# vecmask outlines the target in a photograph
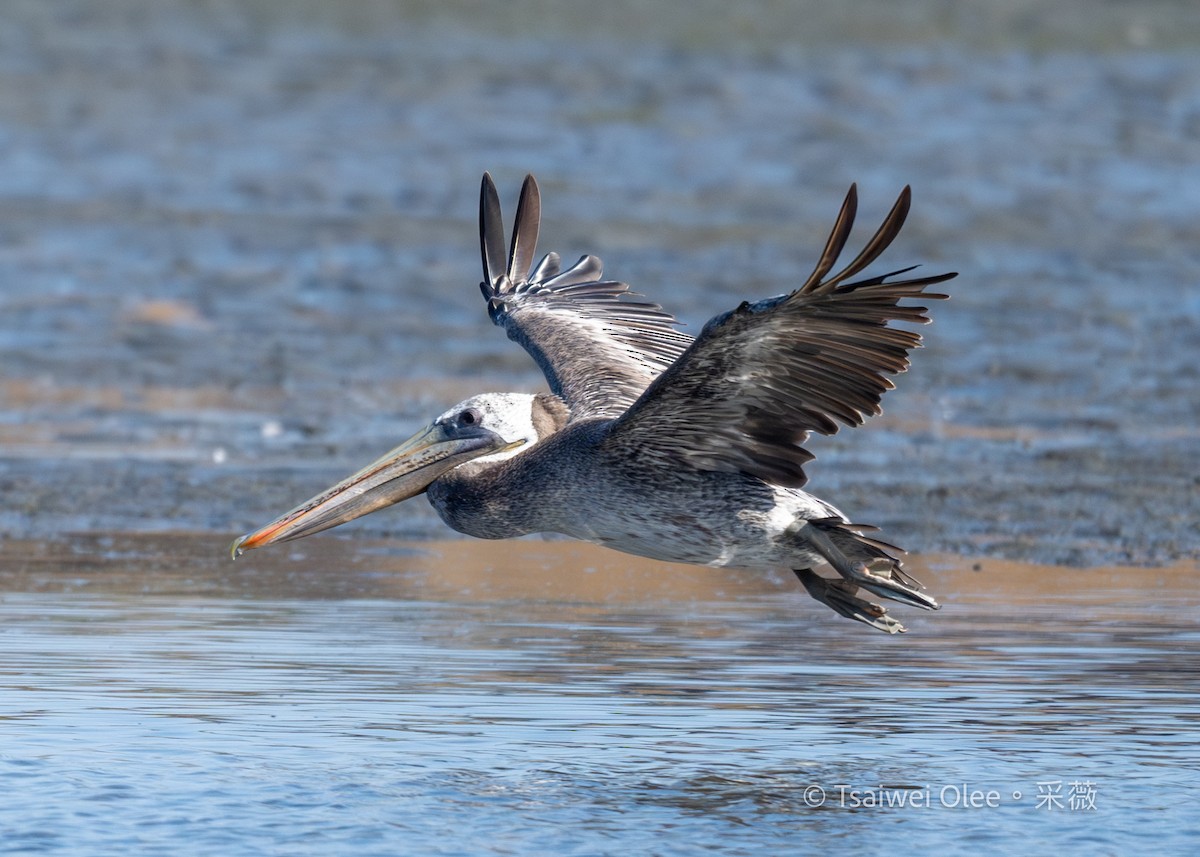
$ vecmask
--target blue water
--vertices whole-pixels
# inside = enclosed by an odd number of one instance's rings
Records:
[[[954,853],[1196,853],[1200,776],[1197,384],[1200,379],[1200,181],[1200,5],[1162,1],[969,2],[692,4],[686,17],[638,0],[606,4],[135,0],[5,0],[0,40],[0,853],[217,855]],[[420,500],[321,537],[230,563],[228,542],[377,457],[454,402],[485,390],[536,390],[543,380],[532,360],[489,323],[478,291],[477,188],[482,171],[494,172],[509,217],[524,173],[536,172],[544,192],[543,250],[603,256],[605,268],[697,329],[717,312],[778,293],[808,276],[849,183],[859,183],[858,247],[908,183],[915,201],[904,232],[873,273],[914,264],[961,272],[912,366],[868,428],[813,440],[812,488],[907,549],[964,553],[917,571],[947,608],[933,616],[896,611],[912,632],[902,640],[873,635],[813,604],[789,577],[752,580],[731,571],[672,571],[531,542],[427,551],[393,539],[443,539],[447,531]],[[1107,570],[1188,558],[1173,570]],[[997,557],[1092,568],[998,565]]]
[[[903,639],[875,635],[837,618],[778,581],[757,588],[734,574],[730,589],[641,596],[627,579],[621,598],[605,591],[604,570],[580,570],[577,557],[517,544],[506,562],[529,564],[524,592],[490,593],[486,562],[471,586],[443,591],[435,581],[438,562],[462,564],[460,557],[409,559],[404,551],[337,569],[308,558],[282,560],[267,579],[243,567],[225,582],[197,582],[206,569],[182,566],[143,577],[137,593],[116,564],[107,579],[50,566],[8,586],[0,607],[0,776],[6,796],[0,807],[3,853],[380,854],[744,854],[890,850],[899,841],[920,854],[979,847],[987,853],[1022,853],[1030,839],[1076,853],[1123,854],[1152,842],[1165,853],[1185,853],[1200,834],[1190,803],[1197,790],[1199,632],[1170,605],[1196,602],[1183,575],[1151,571],[1093,572],[1101,591],[1088,599],[1011,599],[996,590],[997,578],[944,567],[939,573],[948,607],[934,616],[904,616],[911,630]],[[594,589],[535,595],[564,577],[585,578]],[[352,598],[319,590],[326,575],[367,594]]]

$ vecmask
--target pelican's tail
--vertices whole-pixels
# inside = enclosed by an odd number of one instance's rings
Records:
[[[939,610],[941,605],[922,591],[923,586],[903,569],[902,562],[893,554],[904,552],[894,546],[868,537],[861,532],[864,527],[834,518],[800,522],[793,531],[827,561],[843,579],[822,578],[811,569],[796,569],[795,573],[811,596],[842,615],[888,633],[904,632],[905,628],[888,614],[885,608],[859,597],[859,590],[866,590],[883,598],[929,610]]]

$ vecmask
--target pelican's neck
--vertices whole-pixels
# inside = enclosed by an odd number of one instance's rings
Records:
[[[539,494],[552,489],[553,474],[541,472],[545,460],[541,453],[546,442],[566,426],[569,416],[568,408],[559,398],[545,394],[511,394],[528,400],[529,406],[519,411],[528,415],[528,425],[518,425],[517,409],[507,409],[506,414],[515,437],[525,437],[527,442],[512,449],[478,458],[459,465],[433,482],[427,490],[429,500],[442,519],[455,530],[480,538],[508,538],[544,530],[545,508],[540,508]]]

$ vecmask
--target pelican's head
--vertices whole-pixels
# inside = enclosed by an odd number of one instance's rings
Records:
[[[341,524],[422,493],[437,477],[467,462],[495,463],[519,454],[560,426],[566,409],[560,401],[549,396],[514,393],[488,393],[472,397],[446,411],[418,433],[376,461],[260,529],[237,540],[232,547],[234,555],[269,544],[300,538]]]

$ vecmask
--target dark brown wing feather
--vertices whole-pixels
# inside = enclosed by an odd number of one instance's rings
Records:
[[[888,326],[891,321],[927,323],[926,307],[898,305],[905,298],[944,299],[945,295],[923,291],[926,287],[954,278],[954,274],[888,281],[912,268],[854,282],[845,283],[873,262],[898,234],[910,206],[910,190],[906,187],[884,223],[853,262],[827,278],[849,236],[856,210],[856,187],[851,187],[818,265],[805,284],[791,294],[740,307],[710,321],[690,348],[614,423],[603,443],[607,452],[637,458],[642,464],[747,473],[779,485],[801,487],[806,481],[803,466],[813,456],[802,447],[811,432],[834,434],[841,423],[853,426],[879,411],[880,396],[895,385],[885,376],[907,370],[909,350],[919,346],[921,336],[910,330]]]
[[[677,321],[654,303],[636,300],[625,283],[601,280],[602,266],[598,257],[585,256],[564,272],[557,254],[547,254],[532,272],[540,217],[540,197],[535,178],[527,175],[521,194],[508,257],[504,256],[504,231],[498,194],[489,174],[483,176],[480,205],[480,231],[484,276],[481,286],[493,322],[505,329],[510,339],[525,347],[543,371],[553,392],[567,402],[572,417],[618,417],[645,391],[646,387],[690,345],[693,339],[676,328]]]

